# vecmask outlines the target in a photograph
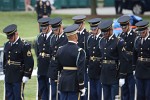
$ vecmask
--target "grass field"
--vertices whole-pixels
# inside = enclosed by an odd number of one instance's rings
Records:
[[[38,25],[36,17],[36,13],[32,13],[16,12],[0,12],[0,46],[3,46],[4,42],[8,41],[7,40],[5,35],[2,31],[4,27],[8,25],[13,23],[18,25],[18,30],[20,37],[25,38],[23,39],[33,41],[36,37],[38,33],[39,35],[38,30]],[[32,78],[27,84],[25,88],[25,99],[28,100],[35,100],[36,94],[36,77],[32,77]],[[51,16],[52,18],[58,16],[56,17],[61,17],[63,18],[63,22],[64,26],[65,26],[69,25],[73,23],[73,20],[71,19],[73,15],[53,15]],[[0,81],[0,100],[2,100],[3,96],[3,81]],[[35,62],[35,69],[36,67],[36,59],[34,51],[33,54]],[[89,29],[89,25],[86,21],[86,28]],[[143,18],[150,21],[150,18],[146,17]],[[107,19],[109,19],[108,17]]]
[[[25,100],[35,100],[36,96],[36,90],[37,84],[36,86],[37,83],[35,75],[33,78],[32,76],[32,79],[28,81],[28,82],[25,86],[24,94],[25,96]],[[4,86],[4,82],[2,81],[0,81],[0,100],[3,100],[3,91],[4,87],[2,86]]]

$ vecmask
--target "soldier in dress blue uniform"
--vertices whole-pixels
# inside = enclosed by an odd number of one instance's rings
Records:
[[[3,67],[5,76],[5,83],[6,95],[5,93],[6,98],[4,99],[9,100],[24,100],[23,92],[25,83],[31,78],[32,71],[33,69],[34,63],[31,51],[31,45],[26,42],[22,40],[21,39],[18,34],[17,30],[17,26],[15,24],[11,24],[3,29],[3,32],[6,33],[7,37],[8,40],[9,38],[9,41],[5,43],[4,48],[4,63]]]
[[[125,56],[124,40],[123,39],[119,37],[117,38],[113,32],[112,25],[113,21],[109,20],[103,20],[99,25],[99,27],[103,33],[104,35],[104,37],[100,40],[99,45],[102,56],[102,65],[100,78],[103,86],[104,100],[114,100],[116,95],[118,95],[119,83],[118,74],[119,68],[119,64],[120,62],[120,67],[124,67],[122,65],[122,60],[123,62],[125,58],[127,60]]]
[[[52,19],[51,20],[49,23],[52,27],[53,32],[54,30],[55,37],[52,38],[54,42],[53,41],[51,46],[52,50],[51,55],[52,59],[51,57],[50,62],[48,73],[48,77],[50,78],[51,92],[51,100],[58,100],[58,95],[57,82],[58,82],[57,78],[58,72],[57,74],[57,69],[54,69],[58,67],[57,66],[55,59],[56,61],[55,56],[56,58],[56,53],[59,47],[63,46],[64,45],[68,42],[66,34],[63,32],[62,18],[57,17]]]
[[[119,36],[123,38],[125,42],[126,56],[127,57],[129,61],[124,61],[123,63],[125,64],[122,64],[126,67],[121,67],[126,69],[121,69],[120,67],[120,74],[119,78],[120,76],[119,85],[120,85],[122,89],[121,90],[121,96],[122,94],[121,98],[123,98],[120,100],[134,100],[135,90],[135,81],[134,77],[133,72],[135,69],[134,67],[133,69],[132,63],[133,49],[134,45],[134,41],[136,37],[136,34],[131,27],[130,22],[130,17],[128,16],[124,16],[126,15],[122,16],[118,19],[118,21],[120,24],[123,31]]]
[[[76,24],[69,26],[63,31],[66,33],[68,39],[68,43],[60,48],[58,50],[56,55],[56,59],[58,66],[58,68],[61,72],[59,80],[59,86],[60,96],[60,100],[80,100],[80,93],[82,97],[83,96],[85,95],[84,80],[84,71],[86,56],[85,51],[81,48],[78,47],[77,43],[78,39],[77,34],[77,30],[79,27],[79,25]]]
[[[140,34],[141,35],[137,37],[134,44],[133,59],[133,66],[136,67],[135,70],[136,81],[137,89],[137,100],[150,100],[150,35],[148,27],[149,27],[149,22],[147,21],[141,21],[135,24],[137,26],[137,30]]]
[[[49,0],[37,0],[36,3],[35,8],[36,6],[37,19],[39,20],[41,18],[45,17],[49,17],[51,13],[51,9],[52,11],[51,6],[51,5]]]
[[[88,52],[89,51],[87,55],[88,55],[89,62],[88,69],[88,74],[90,82],[90,90],[89,88],[90,94],[90,100],[101,100],[102,88],[100,80],[101,64],[101,55],[99,47],[99,41],[102,37],[102,35],[100,29],[99,30],[98,26],[101,20],[101,18],[94,18],[87,21],[89,22],[91,29],[91,34],[88,38],[87,43]]]
[[[49,96],[49,80],[47,76],[48,69],[50,61],[51,51],[51,37],[55,36],[54,35],[50,26],[49,27],[49,23],[50,19],[48,18],[42,18],[38,20],[39,23],[42,29],[42,31],[38,37],[36,41],[36,45],[37,53],[36,51],[37,59],[38,73],[37,71],[38,79],[38,92],[39,98],[41,98],[43,100],[48,100]]]
[[[40,20],[38,19],[45,17],[43,18],[50,17],[51,12],[52,8],[51,10],[51,5],[49,0],[37,0],[36,3],[35,8],[36,6],[37,20]],[[42,32],[42,30],[39,24],[39,32]]]
[[[79,27],[77,35],[78,35],[78,45],[79,47],[84,49],[86,53],[87,54],[88,54],[87,45],[87,39],[89,35],[89,31],[88,33],[85,27],[85,22],[86,16],[84,15],[78,15],[76,16],[75,16],[71,19],[73,19],[75,24],[79,24]],[[85,73],[84,78],[84,82],[85,88],[89,88],[88,87],[88,77],[87,72],[88,60],[86,60]],[[88,93],[88,89],[87,89],[86,94],[84,97],[81,97],[81,100],[87,100]]]

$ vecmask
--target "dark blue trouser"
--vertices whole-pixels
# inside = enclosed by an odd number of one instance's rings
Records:
[[[96,80],[90,79],[90,100],[101,100],[102,90],[102,86],[100,80]]]
[[[50,80],[51,90],[48,90],[52,92],[50,92],[51,98],[51,100],[56,100],[56,93],[58,93],[57,90],[57,82],[53,81],[55,80]],[[59,98],[59,94],[58,97]],[[59,100],[60,99],[58,99],[58,100]]]
[[[122,86],[121,91],[122,95],[121,93],[121,97],[122,99],[120,100],[134,100],[135,96],[135,80],[133,74],[128,74],[126,78],[125,79],[125,84]]]
[[[24,98],[23,94],[24,86],[22,82],[13,83],[9,83],[5,82],[5,87],[6,91],[5,95],[6,93],[6,100],[23,100]]]
[[[104,98],[104,100],[115,100],[115,96],[118,95],[119,89],[119,84],[117,83],[115,84],[110,85],[102,84],[103,88]]]
[[[38,94],[40,98],[40,99],[45,100],[49,100],[49,81],[47,76],[44,76],[38,75]]]
[[[150,100],[150,79],[145,80],[147,79],[142,79],[136,78],[137,90],[137,100]]]
[[[80,93],[78,92],[62,92],[61,90],[60,95],[60,100],[80,100]]]

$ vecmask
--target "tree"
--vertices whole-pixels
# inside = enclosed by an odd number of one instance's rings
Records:
[[[91,15],[97,15],[96,9],[97,7],[97,0],[90,0],[91,8]]]

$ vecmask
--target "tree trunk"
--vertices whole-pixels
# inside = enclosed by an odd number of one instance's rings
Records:
[[[96,9],[97,7],[97,0],[90,0],[91,6],[91,15],[97,15]]]

